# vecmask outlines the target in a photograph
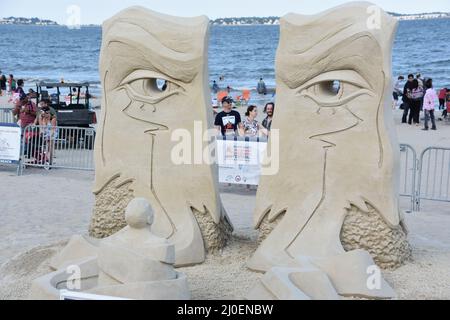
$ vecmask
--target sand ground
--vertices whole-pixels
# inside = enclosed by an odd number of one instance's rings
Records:
[[[27,169],[21,177],[17,177],[13,167],[0,166],[0,261],[0,299],[26,299],[32,280],[49,272],[48,261],[72,235],[86,233],[89,223],[94,198],[91,192],[94,176],[93,172],[84,172],[61,170]],[[406,221],[410,230],[409,239],[413,249],[413,260],[396,271],[388,271],[384,273],[386,280],[394,287],[400,299],[450,299],[450,203],[423,202],[421,212],[406,214]],[[221,186],[221,197],[235,227],[235,233],[229,246],[220,253],[209,257],[203,265],[180,269],[187,274],[194,299],[231,299],[242,298],[261,275],[247,270],[245,266],[246,261],[256,248],[256,233],[252,228],[252,218],[256,191],[239,186]],[[419,152],[429,146],[450,147],[450,123],[438,123],[438,131],[425,132],[414,126],[400,124],[401,111],[395,111],[395,119],[400,142],[410,144]],[[401,203],[404,210],[409,210],[409,199],[402,198]]]

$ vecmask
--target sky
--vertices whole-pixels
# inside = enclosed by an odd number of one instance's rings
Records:
[[[172,15],[188,17],[202,15],[206,15],[211,19],[226,17],[269,16],[281,16],[289,12],[304,14],[314,14],[349,1],[337,0],[215,0],[41,0],[37,1],[21,0],[0,0],[0,17],[18,16],[25,17],[36,17],[53,20],[61,24],[73,24],[73,19],[78,19],[81,24],[99,24],[123,9],[135,5],[140,5],[156,11]],[[401,13],[416,13],[442,11],[440,12],[450,12],[450,0],[372,0],[371,2],[378,5],[387,11]]]

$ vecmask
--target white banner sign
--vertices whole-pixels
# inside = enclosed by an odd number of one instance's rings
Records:
[[[21,139],[21,128],[15,125],[0,124],[0,163],[14,163],[20,161]]]
[[[267,142],[245,141],[223,140],[217,140],[217,156],[219,168],[219,182],[222,183],[241,184],[246,185],[258,185],[261,173],[261,163],[267,148]]]

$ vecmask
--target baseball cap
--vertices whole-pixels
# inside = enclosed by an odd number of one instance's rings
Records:
[[[222,103],[226,102],[230,104],[234,103],[233,102],[233,99],[230,97],[227,96],[222,99]]]

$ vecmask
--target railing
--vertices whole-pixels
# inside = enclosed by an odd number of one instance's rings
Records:
[[[400,144],[400,196],[410,198],[410,211],[420,211],[420,204],[421,200],[428,200],[450,202],[450,149],[433,147],[426,149],[421,155],[420,162],[414,148],[407,144]],[[227,165],[221,166],[219,160],[219,172],[220,182],[226,182],[232,184],[253,184],[257,185],[259,180],[256,176],[259,172],[257,167],[248,166],[242,170],[243,164],[234,167]],[[244,148],[250,149],[243,154],[249,155],[258,151],[250,152],[252,145],[248,142],[263,142],[259,140],[245,139]],[[219,142],[223,140],[236,143],[244,141],[242,138],[218,138]],[[242,171],[245,171],[246,175],[252,177],[251,183],[241,180],[247,178]],[[219,154],[221,154],[221,148],[218,148]]]
[[[417,188],[418,192],[418,211],[420,208],[421,200],[430,200],[435,201],[450,202],[450,148],[430,147],[423,151],[420,158],[419,179]]]
[[[9,108],[0,108],[0,123],[15,123],[15,118],[12,112],[13,109]]]
[[[93,149],[94,149],[95,132],[93,128],[54,127],[50,126],[29,126],[23,131],[22,146],[22,170],[26,167],[39,167],[47,169],[57,168],[68,169],[94,171]]]
[[[91,128],[58,127],[46,126],[30,126],[24,129],[22,138],[20,174],[25,167],[39,167],[47,169],[57,168],[94,171],[94,158],[93,153],[95,137],[95,130]],[[400,163],[400,196],[411,198],[411,211],[420,211],[421,200],[426,200],[450,202],[450,148],[431,147],[424,150],[418,160],[415,149],[408,144],[400,144]],[[258,158],[259,149],[252,145],[252,142],[267,142],[263,139],[232,139],[236,143],[243,143],[243,148],[247,151],[242,154],[246,157],[253,154]],[[242,178],[242,174],[236,169],[229,166],[224,166],[229,172],[222,172],[222,182],[252,184],[251,181],[244,181],[240,179],[229,180],[228,176]],[[218,142],[226,142],[229,138],[218,138]],[[254,184],[258,184],[258,178],[254,177]],[[239,171],[243,167],[238,165]]]
[[[401,154],[400,159],[400,196],[405,197],[409,197],[411,201],[411,211],[416,210],[416,177],[418,166],[417,154],[413,147],[407,144],[401,144],[400,147]]]

